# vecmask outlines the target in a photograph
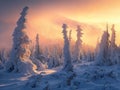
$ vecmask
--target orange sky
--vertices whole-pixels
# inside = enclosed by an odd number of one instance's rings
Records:
[[[6,29],[10,30],[3,33],[4,34],[8,37],[7,41],[9,41],[12,39],[8,40],[16,25],[15,24],[18,19],[20,15],[19,14],[24,6],[27,5],[30,7],[27,17],[27,29],[30,35],[31,39],[35,39],[36,32],[40,34],[41,43],[43,44],[51,42],[52,43],[57,43],[60,41],[61,43],[63,39],[62,32],[62,23],[65,23],[69,25],[68,32],[71,28],[73,30],[72,35],[72,39],[75,40],[76,40],[76,29],[77,25],[81,25],[82,30],[83,28],[83,33],[84,33],[82,38],[83,42],[84,43],[95,47],[96,43],[98,38],[100,38],[103,32],[106,28],[106,23],[110,24],[109,25],[109,31],[111,31],[110,29],[112,24],[114,24],[116,25],[115,29],[116,29],[117,36],[116,40],[117,44],[120,44],[120,34],[119,36],[120,30],[120,0],[58,0],[51,0],[51,2],[48,0],[42,0],[40,1],[36,0],[34,1],[30,0],[30,1],[24,0],[26,1],[24,4],[18,5],[18,8],[13,6],[7,8],[6,10],[10,8],[12,8],[10,10],[3,15],[0,16],[0,21],[11,25],[11,27],[6,28]],[[9,12],[13,12],[8,14],[5,14]],[[5,43],[3,45],[7,43],[3,41],[1,42]],[[5,12],[4,9],[3,7],[3,12]],[[4,38],[4,35],[3,36],[2,38]],[[8,26],[3,26],[6,27]],[[0,29],[1,31],[1,27]]]
[[[116,26],[117,39],[116,41],[118,45],[120,42],[119,40],[120,38],[118,34],[120,33],[120,26],[119,28],[120,22],[120,13],[119,9],[120,5],[120,1],[118,0],[102,0],[98,1],[94,0],[85,0],[89,2],[85,2],[81,4],[80,1],[75,1],[77,2],[72,1],[72,2],[67,4],[65,3],[58,3],[54,4],[53,2],[49,3],[43,4],[42,9],[39,5],[34,7],[34,9],[29,12],[30,16],[29,19],[31,19],[31,26],[33,25],[34,29],[35,27],[37,31],[38,32],[44,36],[47,36],[47,38],[55,39],[62,38],[62,32],[61,34],[62,28],[62,23],[65,23],[69,25],[68,32],[71,28],[73,31],[72,36],[73,40],[76,40],[76,29],[77,25],[82,25],[83,27],[83,42],[92,46],[95,46],[98,38],[100,38],[103,32],[106,28],[106,23],[110,24],[109,25],[109,31],[111,31],[110,29],[112,24],[115,24]],[[70,25],[73,24],[72,26]],[[31,13],[32,11],[32,15]]]

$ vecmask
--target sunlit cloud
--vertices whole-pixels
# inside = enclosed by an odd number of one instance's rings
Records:
[[[62,23],[65,23],[69,25],[68,32],[71,28],[73,31],[73,35],[72,35],[74,42],[76,39],[76,26],[79,25],[80,25],[83,30],[83,43],[94,46],[95,47],[97,40],[97,38],[101,37],[102,34],[105,29],[106,23],[109,23],[109,29],[110,29],[112,24],[114,23],[116,26],[116,34],[117,32],[116,38],[117,40],[116,41],[118,45],[120,43],[119,40],[120,38],[118,34],[120,33],[120,17],[119,19],[120,11],[119,12],[120,5],[120,1],[118,0],[98,0],[100,1],[94,0],[47,0],[13,0],[13,2],[11,2],[8,0],[1,0],[0,3],[0,32],[4,32],[5,33],[0,33],[0,39],[1,43],[7,44],[9,42],[4,42],[6,41],[10,41],[12,39],[12,35],[11,35],[15,27],[16,27],[16,23],[19,17],[20,17],[20,13],[23,7],[27,5],[28,6],[30,7],[27,17],[26,28],[31,39],[34,41],[36,34],[39,33],[40,35],[41,43],[47,44],[50,40],[53,43],[57,43],[58,40],[63,40],[62,31]],[[4,38],[5,40],[1,39]],[[7,36],[6,37],[6,38],[3,37]]]

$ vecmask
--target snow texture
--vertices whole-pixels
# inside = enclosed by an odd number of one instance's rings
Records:
[[[37,74],[23,75],[19,74],[2,72],[0,71],[1,78],[0,79],[0,90],[11,90],[9,89],[18,90],[97,90],[120,90],[120,70],[119,72],[120,67],[119,65],[109,66],[100,66],[92,65],[92,63],[83,63],[79,64],[74,64],[74,72],[77,74],[75,74],[71,72],[66,72],[60,71],[61,67],[58,68],[54,70],[52,69],[42,71]]]

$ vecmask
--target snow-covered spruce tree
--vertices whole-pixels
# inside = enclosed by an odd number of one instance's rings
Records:
[[[6,54],[5,56],[6,52],[5,54],[5,49],[1,49],[0,52],[0,60],[4,65],[6,61]]]
[[[105,30],[102,36],[101,41],[99,45],[99,50],[96,57],[96,64],[99,65],[109,65],[110,64],[109,53],[109,36],[108,29],[108,25],[106,25],[106,32]]]
[[[71,38],[72,40],[71,33],[72,35],[72,30],[70,30],[69,33],[69,43],[71,43]]]
[[[72,41],[71,33],[72,35],[72,30],[70,30],[69,33],[69,44],[71,57],[71,60],[73,60],[73,51],[72,48],[73,50],[72,46],[72,42],[71,39]]]
[[[33,50],[34,53],[31,57],[32,62],[37,66],[37,70],[43,70],[48,66],[45,64],[45,60],[43,60],[44,58],[42,54],[42,52],[40,48],[39,39],[39,34],[37,34],[36,37],[36,44],[34,49],[36,50]]]
[[[60,57],[59,48],[58,50],[59,46],[58,48],[59,44],[57,47],[56,45],[52,48],[48,62],[48,68],[51,68],[59,66],[62,64],[62,61]]]
[[[110,49],[110,56],[111,64],[118,64],[119,63],[118,56],[117,50],[118,52],[117,48],[117,45],[115,43],[115,36],[116,38],[115,28],[113,27],[115,27],[113,23],[111,30],[112,32],[111,36]]]
[[[74,58],[74,62],[80,62],[80,49],[82,46],[82,42],[81,38],[83,33],[81,31],[83,30],[79,27],[81,26],[77,26],[77,31],[76,29],[77,33],[77,39],[75,45]]]
[[[62,29],[63,27],[63,31],[62,31],[64,38],[64,46],[63,50],[64,58],[64,62],[63,71],[68,71],[66,72],[73,71],[73,67],[71,61],[71,57],[69,47],[69,42],[67,34],[67,30],[65,29],[67,29],[67,25],[65,24],[63,24]]]
[[[32,40],[31,39],[30,50],[31,54],[30,52],[30,57],[31,59],[34,55],[34,53],[35,49],[34,51],[35,47]]]
[[[50,52],[48,47],[44,47],[46,48],[43,50],[43,55],[46,62],[48,62],[48,61],[50,57]]]
[[[7,61],[6,57],[5,53],[6,55],[5,50],[6,49],[1,49],[0,52],[0,69],[3,69],[4,67],[5,62]]]
[[[26,29],[25,24],[26,20],[25,17],[27,14],[27,10],[30,8],[26,7],[25,7],[21,13],[21,16],[17,22],[17,26],[14,31],[13,36],[13,44],[11,52],[11,55],[9,60],[6,64],[6,70],[9,72],[17,72],[27,74],[32,73],[35,71],[33,70],[37,68],[36,67],[29,58],[30,56],[30,48],[29,46],[31,41],[30,40],[26,33],[25,27]]]
[[[111,40],[110,46],[111,48],[115,48],[116,47],[115,40],[116,35],[115,31],[115,27],[114,29],[115,25],[113,23],[111,30],[112,31]]]
[[[42,62],[43,64],[44,62],[42,59],[43,55],[42,57],[42,51],[40,47],[39,38],[39,34],[37,34],[36,37],[36,41],[35,50],[34,55],[35,53],[35,58],[36,58]]]
[[[36,39],[35,52],[35,57],[38,59],[40,59],[41,53],[39,42],[39,34],[36,35]]]
[[[94,55],[96,60],[97,57],[96,56],[98,55],[100,47],[99,49],[100,44],[99,39],[98,37],[97,42],[97,44],[96,45]]]
[[[90,62],[94,60],[94,53],[90,50],[88,50],[87,53],[87,58],[86,58],[88,62]]]

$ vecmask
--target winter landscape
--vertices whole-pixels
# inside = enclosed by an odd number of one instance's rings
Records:
[[[89,0],[59,0],[61,1],[53,0],[37,0],[36,1],[30,0],[14,0],[10,2],[9,0],[1,0],[0,3],[0,49],[0,90],[120,90],[120,41],[119,43],[120,37],[120,25],[118,16],[120,15],[120,12],[118,7],[120,2],[119,0],[103,0],[99,1]],[[105,5],[109,4],[108,9]],[[111,15],[108,13],[112,13]],[[103,5],[103,7],[100,6]]]

